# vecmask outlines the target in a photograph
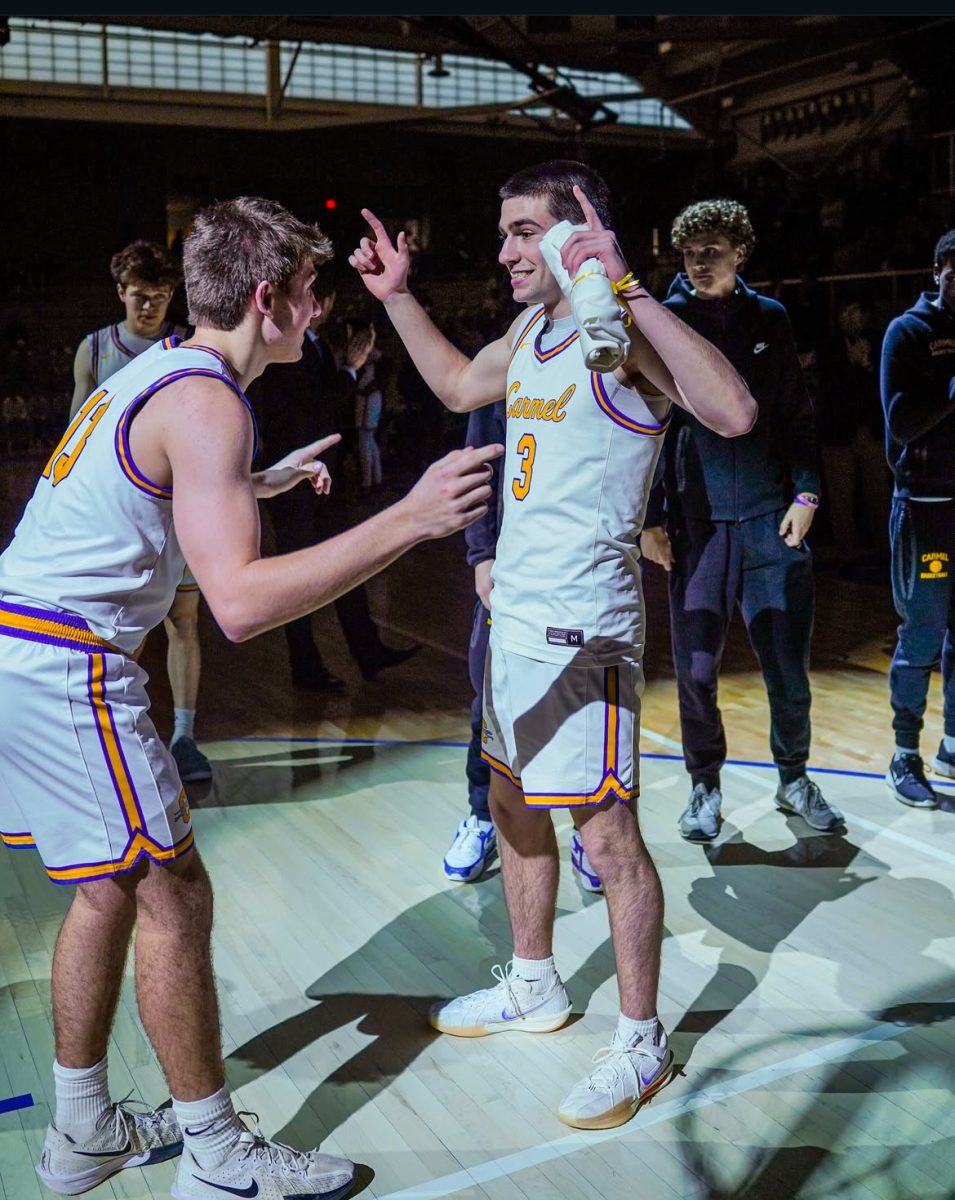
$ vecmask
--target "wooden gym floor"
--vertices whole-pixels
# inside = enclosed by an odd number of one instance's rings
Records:
[[[371,683],[360,682],[331,611],[314,618],[330,668],[348,680],[348,694],[329,700],[291,691],[281,632],[238,646],[228,645],[205,613],[198,736],[215,767],[214,783],[189,788],[198,838],[217,893],[215,950],[229,1079],[241,1107],[258,1113],[268,1135],[349,1155],[362,1165],[358,1194],[390,1200],[452,1196],[462,1200],[612,1200],[688,1198],[939,1198],[955,1196],[955,977],[955,815],[907,810],[891,797],[882,779],[893,746],[885,676],[896,618],[880,571],[857,577],[819,569],[813,661],[813,777],[848,816],[845,837],[823,837],[773,809],[765,694],[743,631],[734,624],[722,675],[721,698],[733,760],[723,776],[725,826],[710,848],[686,844],[675,829],[687,793],[668,644],[666,593],[656,569],[646,570],[649,626],[642,748],[642,822],[662,875],[667,903],[660,1011],[683,1071],[632,1123],[606,1133],[573,1133],[557,1121],[554,1106],[612,1034],[617,1005],[604,902],[577,889],[567,858],[568,817],[555,816],[562,853],[555,954],[576,1008],[572,1023],[554,1035],[456,1039],[433,1034],[423,1017],[430,1001],[489,984],[491,965],[510,956],[498,865],[475,885],[450,885],[441,872],[441,858],[467,805],[464,769],[469,693],[465,654],[472,599],[462,539],[420,546],[370,585],[374,610],[391,641],[421,640],[422,653]],[[32,1200],[46,1194],[33,1173],[51,1103],[50,953],[72,889],[49,885],[33,852],[0,852],[0,1198]],[[112,1090],[158,1103],[168,1094],[137,1020],[131,975],[126,982],[110,1052]],[[116,1175],[90,1197],[166,1197],[174,1163]],[[168,733],[170,706],[161,631],[147,648],[157,726]],[[940,737],[940,693],[935,677],[923,747],[930,758]],[[23,493],[7,473],[6,521]]]

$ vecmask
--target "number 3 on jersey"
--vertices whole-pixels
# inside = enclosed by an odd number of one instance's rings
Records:
[[[51,478],[54,487],[68,476],[91,434],[109,406],[108,392],[104,389],[95,393],[87,399],[68,428],[42,473],[43,478]]]
[[[528,494],[531,486],[534,463],[536,455],[536,440],[532,434],[527,433],[522,436],[517,445],[517,451],[521,458],[520,474],[512,480],[512,493],[517,500],[523,501]]]

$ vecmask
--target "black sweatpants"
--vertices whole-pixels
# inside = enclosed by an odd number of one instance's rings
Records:
[[[790,548],[777,531],[786,509],[738,522],[684,520],[671,533],[675,561],[670,576],[671,633],[685,760],[693,782],[716,788],[727,751],[726,737],[717,698],[719,672],[727,631],[735,606],[739,607],[766,684],[771,717],[770,746],[782,781],[787,784],[805,772],[810,742],[809,651],[813,618],[813,582],[809,547]]]

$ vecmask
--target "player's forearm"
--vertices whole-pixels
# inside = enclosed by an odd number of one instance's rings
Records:
[[[725,437],[738,436],[752,429],[758,411],[757,404],[741,376],[718,349],[642,290],[629,304],[638,327],[666,365],[692,413],[706,426]]]
[[[393,294],[385,303],[385,308],[394,327],[422,377],[428,386],[449,410],[457,412],[466,411],[473,406],[466,403],[464,375],[471,361],[441,333],[413,295],[407,291]]]
[[[281,556],[256,559],[232,573],[220,597],[202,588],[214,616],[229,640],[240,642],[313,611],[333,601],[384,568],[426,536],[404,502],[399,502],[349,531],[309,548]]]

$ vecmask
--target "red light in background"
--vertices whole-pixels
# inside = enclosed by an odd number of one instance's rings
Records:
[[[337,201],[334,197],[330,197],[325,199],[325,209],[331,211],[337,209]]]

